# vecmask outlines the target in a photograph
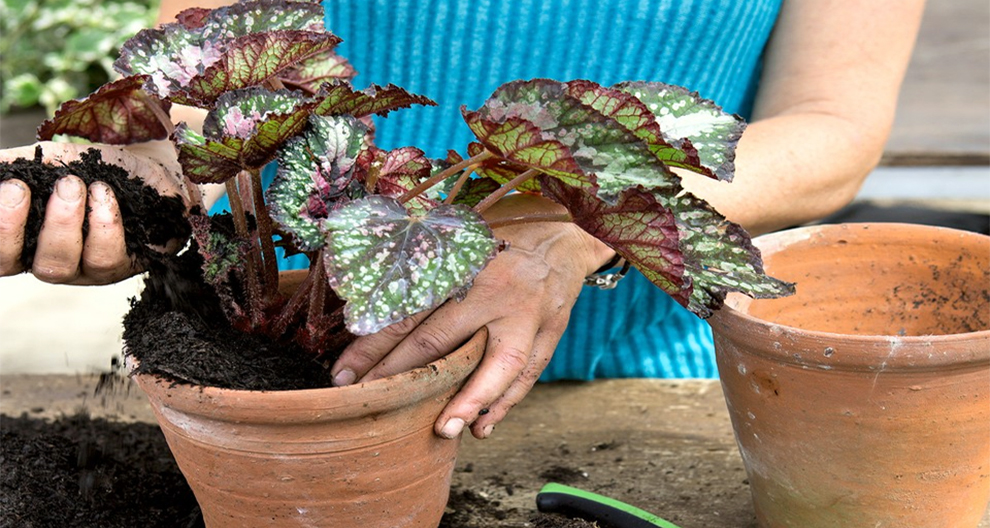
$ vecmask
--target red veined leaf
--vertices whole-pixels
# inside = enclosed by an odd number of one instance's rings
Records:
[[[415,104],[427,106],[436,106],[435,102],[423,96],[409,93],[405,89],[392,85],[381,87],[373,85],[366,89],[360,91],[354,90],[350,84],[345,82],[326,83],[317,95],[323,99],[315,106],[314,112],[318,115],[339,115],[348,114],[357,117],[363,117],[373,114],[385,116],[392,110],[409,107]]]
[[[171,103],[147,91],[150,76],[140,75],[125,78],[106,84],[89,96],[81,100],[65,102],[50,120],[46,120],[38,129],[37,136],[39,140],[50,140],[56,133],[84,138],[97,143],[118,144],[123,145],[167,138],[169,131],[161,119],[168,119]]]

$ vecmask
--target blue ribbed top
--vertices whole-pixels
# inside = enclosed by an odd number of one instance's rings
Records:
[[[589,79],[606,85],[625,80],[661,81],[685,86],[722,105],[727,111],[749,115],[760,71],[762,52],[779,12],[780,0],[324,0],[327,28],[345,40],[338,49],[359,72],[355,86],[393,83],[436,100],[440,107],[403,109],[377,121],[376,144],[387,149],[414,144],[433,157],[443,157],[449,148],[463,153],[472,138],[459,113],[461,104],[475,110],[504,81],[544,77],[560,80]],[[611,377],[717,377],[710,328],[634,271],[611,292],[585,288],[572,312],[570,324],[541,380]],[[305,257],[298,256],[285,262],[284,268],[307,266]]]

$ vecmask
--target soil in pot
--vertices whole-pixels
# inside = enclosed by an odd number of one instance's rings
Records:
[[[91,418],[81,414],[52,421],[35,419],[25,415],[18,417],[0,416],[0,464],[4,469],[0,478],[0,527],[37,528],[89,528],[95,526],[103,528],[200,528],[204,526],[196,500],[175,463],[158,426],[144,423],[131,423]],[[497,526],[507,515],[505,507],[468,489],[456,487],[452,490],[446,513],[439,528],[487,528]],[[536,513],[534,507],[533,528],[594,528],[594,524],[578,519]]]

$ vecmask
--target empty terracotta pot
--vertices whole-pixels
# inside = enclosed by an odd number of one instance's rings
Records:
[[[434,434],[433,424],[442,409],[481,360],[488,334],[483,329],[459,350],[425,367],[377,381],[345,387],[314,390],[261,392],[178,385],[154,376],[136,375],[137,384],[147,393],[174,457],[195,494],[208,528],[295,527],[437,527],[445,508],[459,441],[442,439]]]
[[[943,228],[897,224],[849,224],[800,228],[757,238],[769,275],[798,284],[796,296],[762,301],[734,294],[712,319],[721,381],[739,447],[747,470],[758,519],[761,527],[911,527],[976,527],[990,500],[990,237]]]

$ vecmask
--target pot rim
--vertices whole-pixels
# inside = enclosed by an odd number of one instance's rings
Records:
[[[964,333],[908,336],[877,334],[849,334],[803,329],[758,318],[738,309],[754,301],[747,296],[734,292],[727,296],[724,306],[715,312],[708,322],[713,328],[722,327],[721,333],[728,339],[753,344],[760,354],[787,363],[808,367],[847,370],[875,370],[878,354],[886,352],[882,367],[915,370],[985,367],[990,366],[990,329]],[[846,223],[808,226],[763,235],[754,239],[754,245],[764,253],[777,252],[816,237],[831,237],[847,233],[851,235],[868,231],[883,233],[883,238],[893,238],[901,234],[921,232],[941,238],[967,239],[981,243],[990,243],[990,237],[976,233],[949,228],[916,224],[890,223]],[[763,329],[751,335],[738,331],[744,326],[754,326]],[[825,349],[832,349],[827,357]]]
[[[257,422],[257,410],[262,409],[277,409],[263,421],[269,423],[291,423],[306,420],[320,419],[331,420],[385,412],[405,406],[414,401],[439,397],[453,385],[461,382],[473,372],[484,354],[488,336],[487,327],[483,327],[455,351],[424,366],[373,381],[341,387],[271,391],[232,389],[173,382],[155,374],[134,373],[138,360],[125,353],[125,363],[131,376],[145,393],[156,396],[165,406],[191,414],[209,415],[211,419],[248,423]]]

